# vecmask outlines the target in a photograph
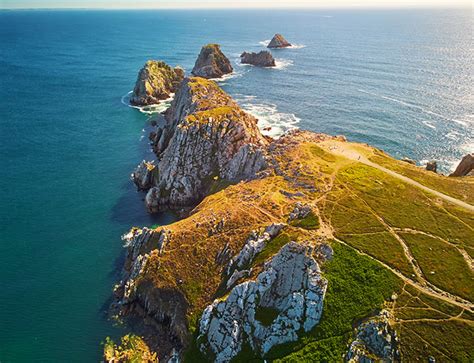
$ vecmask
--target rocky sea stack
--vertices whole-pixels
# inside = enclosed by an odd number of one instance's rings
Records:
[[[289,47],[292,45],[280,34],[275,34],[271,41],[270,42],[267,47],[270,48],[282,48]]]
[[[243,64],[250,64],[255,66],[264,67],[273,67],[276,65],[275,60],[272,55],[269,51],[261,51],[258,53],[251,52],[253,53],[243,52],[240,56],[242,65]]]
[[[137,80],[130,101],[131,105],[144,106],[153,104],[157,104],[162,100],[169,98],[171,93],[175,93],[184,76],[184,70],[179,67],[172,68],[164,62],[162,61],[149,60],[139,72]]]
[[[203,46],[192,71],[193,75],[209,79],[212,78],[219,78],[226,74],[233,73],[233,68],[229,60],[222,52],[218,44],[209,44],[204,46]]]
[[[464,156],[453,173],[449,176],[457,177],[462,176],[472,175],[473,174],[474,166],[474,153],[472,153]]]

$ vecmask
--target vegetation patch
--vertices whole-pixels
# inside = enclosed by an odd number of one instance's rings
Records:
[[[151,352],[149,348],[142,338],[136,335],[129,334],[122,337],[120,345],[115,344],[111,338],[107,337],[104,343],[104,357],[106,361],[123,362],[125,363],[154,362],[158,363],[158,359],[156,353]]]
[[[270,326],[273,322],[278,316],[280,312],[276,309],[271,307],[266,307],[258,306],[255,312],[255,319],[259,321],[265,326]]]
[[[291,221],[290,225],[301,228],[312,230],[317,229],[320,227],[320,223],[319,216],[312,211],[310,211],[307,216],[301,219],[296,219],[292,221]]]

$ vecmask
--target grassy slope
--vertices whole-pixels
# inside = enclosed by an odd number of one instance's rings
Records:
[[[157,286],[181,289],[190,303],[188,315],[192,332],[203,308],[219,294],[222,267],[215,262],[216,255],[227,242],[234,253],[242,247],[251,230],[261,228],[273,222],[285,222],[296,201],[313,204],[315,213],[308,221],[289,226],[255,258],[253,277],[257,274],[261,265],[289,240],[315,240],[318,235],[333,236],[352,247],[333,241],[334,259],[323,266],[323,272],[329,283],[321,322],[311,333],[302,335],[300,341],[276,347],[270,351],[267,358],[289,361],[341,361],[356,322],[383,307],[392,309],[397,319],[395,323],[402,337],[401,352],[407,361],[432,355],[441,361],[447,358],[461,360],[469,356],[468,342],[472,341],[473,327],[472,316],[457,307],[425,295],[410,285],[405,285],[401,279],[377,262],[381,261],[411,279],[414,273],[412,265],[406,256],[399,238],[407,245],[423,270],[425,264],[444,269],[447,277],[451,277],[451,285],[439,279],[443,274],[430,281],[439,287],[467,298],[472,296],[469,288],[460,286],[470,281],[464,260],[459,259],[458,247],[472,254],[474,250],[473,232],[474,222],[472,214],[437,200],[433,200],[423,192],[375,169],[337,156],[315,144],[303,142],[274,153],[284,175],[230,186],[206,198],[190,217],[169,226],[173,237],[162,256],[154,255],[144,278]],[[423,174],[423,183],[446,193],[446,181]],[[448,253],[428,253],[425,233],[433,237]],[[249,349],[244,349],[238,361],[257,359]],[[198,361],[198,351],[194,345],[187,355],[187,361]],[[225,220],[223,230],[209,233],[221,218]],[[395,291],[400,297],[393,304],[386,301]],[[457,193],[464,188],[462,182],[456,182]],[[453,279],[461,270],[464,280]],[[287,196],[298,191],[303,192],[301,196]],[[373,258],[359,254],[356,250],[366,253]],[[371,149],[365,146],[360,147],[368,153]],[[444,348],[450,346],[451,352]]]

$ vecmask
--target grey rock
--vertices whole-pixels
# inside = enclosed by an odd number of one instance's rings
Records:
[[[270,42],[267,47],[270,48],[282,48],[289,47],[292,45],[280,34],[275,34],[271,41]]]
[[[269,51],[261,51],[258,53],[251,52],[253,53],[243,52],[240,56],[242,65],[243,64],[250,64],[255,66],[264,67],[273,67],[276,65],[275,60],[272,55]]]
[[[471,174],[474,169],[474,153],[472,153],[464,156],[453,173],[449,176],[455,177],[466,176],[470,174]]]
[[[229,60],[222,52],[218,44],[209,44],[204,46],[203,46],[192,71],[193,75],[205,78],[219,78],[226,74],[233,73],[233,68]]]
[[[293,210],[290,214],[288,219],[288,223],[296,219],[302,219],[306,217],[311,211],[312,209],[310,205],[297,202]]]
[[[137,167],[133,173],[131,174],[131,178],[139,190],[147,190],[152,187],[153,183],[153,171],[155,168],[154,161],[147,161],[143,160]]]
[[[322,313],[323,301],[327,286],[327,281],[321,276],[321,272],[316,261],[312,256],[312,247],[291,242],[286,245],[270,260],[265,263],[263,270],[257,277],[255,281],[246,281],[234,287],[226,298],[222,301],[216,300],[205,309],[201,317],[199,329],[200,336],[198,340],[202,342],[200,349],[204,352],[209,349],[214,353],[216,362],[228,362],[240,352],[243,343],[247,341],[253,349],[263,355],[269,351],[273,346],[298,339],[298,332],[301,328],[309,332],[319,321]],[[256,319],[261,309],[270,309],[277,312],[277,316],[270,325],[266,326]]]

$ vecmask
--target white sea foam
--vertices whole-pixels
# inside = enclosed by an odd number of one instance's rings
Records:
[[[295,114],[279,112],[276,105],[270,103],[260,102],[257,101],[255,96],[249,96],[237,95],[236,98],[243,109],[258,119],[258,126],[263,134],[276,138],[281,136],[289,130],[297,128],[297,124],[301,121]]]
[[[423,124],[428,127],[432,129],[436,130],[436,126],[435,126],[431,123],[428,121],[422,121]]]
[[[136,106],[130,104],[130,96],[133,92],[132,90],[125,95],[121,99],[121,103],[128,107],[136,109],[145,114],[150,115],[163,112],[169,108],[174,97],[174,93],[170,94],[170,97],[162,101],[158,104],[154,104],[145,106]]]
[[[292,60],[284,59],[275,59],[276,66],[273,68],[278,69],[284,69],[288,67],[293,65],[293,61]]]
[[[272,39],[268,39],[266,40],[260,41],[259,44],[266,47],[268,46],[271,40]]]
[[[283,48],[286,49],[299,49],[304,48],[307,46],[303,44],[292,44],[291,46]],[[266,47],[268,46],[271,41],[271,39],[266,39],[268,40],[259,41],[258,44],[263,46]]]
[[[395,98],[383,95],[378,94],[364,90],[358,88],[358,91],[376,97],[394,102],[410,108],[416,109],[426,114],[438,117],[444,119],[448,121],[452,121],[461,125],[466,126],[469,124],[464,120],[460,120],[457,118],[452,118],[435,112],[414,104]]]

